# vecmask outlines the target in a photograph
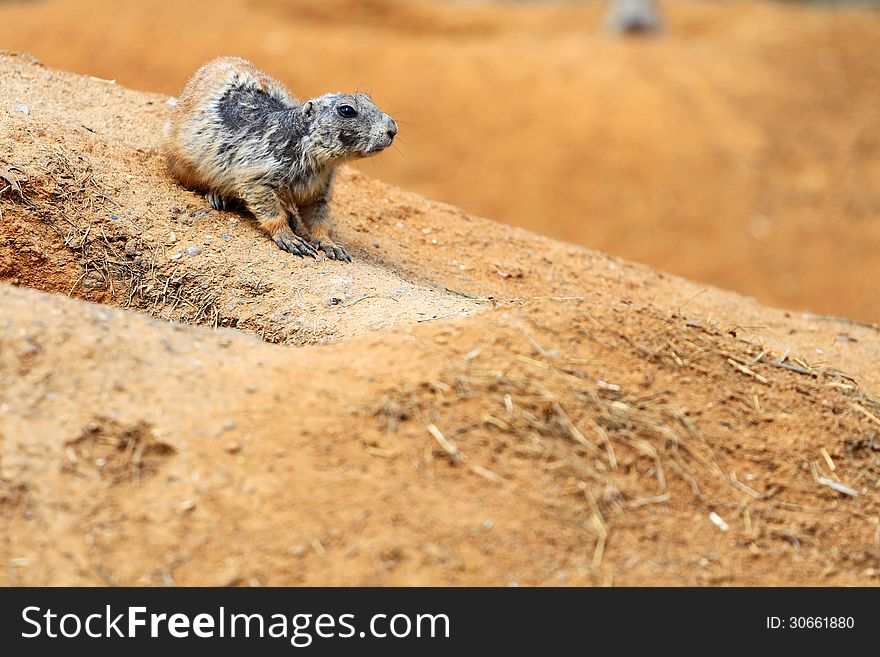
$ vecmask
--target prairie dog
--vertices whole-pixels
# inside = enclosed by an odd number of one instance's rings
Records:
[[[398,131],[395,120],[380,110],[366,94],[329,93],[301,103],[281,84],[241,57],[220,57],[202,66],[185,85],[173,110],[164,147],[171,174],[185,187],[204,193],[210,205],[219,211],[241,201],[282,249],[297,255],[315,257],[320,249],[331,259],[351,261],[349,254],[330,239],[328,205],[337,166],[343,162],[374,155],[390,146]]]

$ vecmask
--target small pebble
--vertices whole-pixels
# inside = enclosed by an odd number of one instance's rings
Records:
[[[189,246],[186,251],[189,256],[196,256],[202,253],[203,252],[202,248],[201,248],[197,246]]]
[[[14,108],[15,110],[20,111],[26,115],[29,115],[30,113],[29,107],[25,105],[15,105]]]

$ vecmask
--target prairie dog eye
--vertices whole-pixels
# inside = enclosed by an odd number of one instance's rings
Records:
[[[355,118],[358,114],[357,110],[349,105],[341,105],[336,109],[339,115],[344,118]]]

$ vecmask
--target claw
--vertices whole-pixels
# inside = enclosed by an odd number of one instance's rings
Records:
[[[206,199],[209,203],[213,209],[220,211],[225,209],[226,205],[225,199],[219,194],[211,192],[206,195]]]
[[[352,262],[351,256],[341,247],[328,243],[323,243],[318,240],[314,240],[308,244],[314,249],[323,251],[329,259],[339,261]]]
[[[302,257],[307,256],[317,259],[317,252],[306,242],[297,236],[288,236],[281,234],[274,236],[274,240],[281,249]]]

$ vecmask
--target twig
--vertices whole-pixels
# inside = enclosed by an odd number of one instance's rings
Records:
[[[487,300],[486,297],[482,297],[475,295],[459,291],[453,290],[449,288],[444,288],[446,292],[460,296],[468,299],[479,300]]]
[[[814,370],[808,369],[801,366],[785,362],[787,354],[780,359],[768,359],[765,354],[761,354],[761,358],[755,361],[772,366],[796,372],[800,374],[814,377],[818,377],[820,375]]]

